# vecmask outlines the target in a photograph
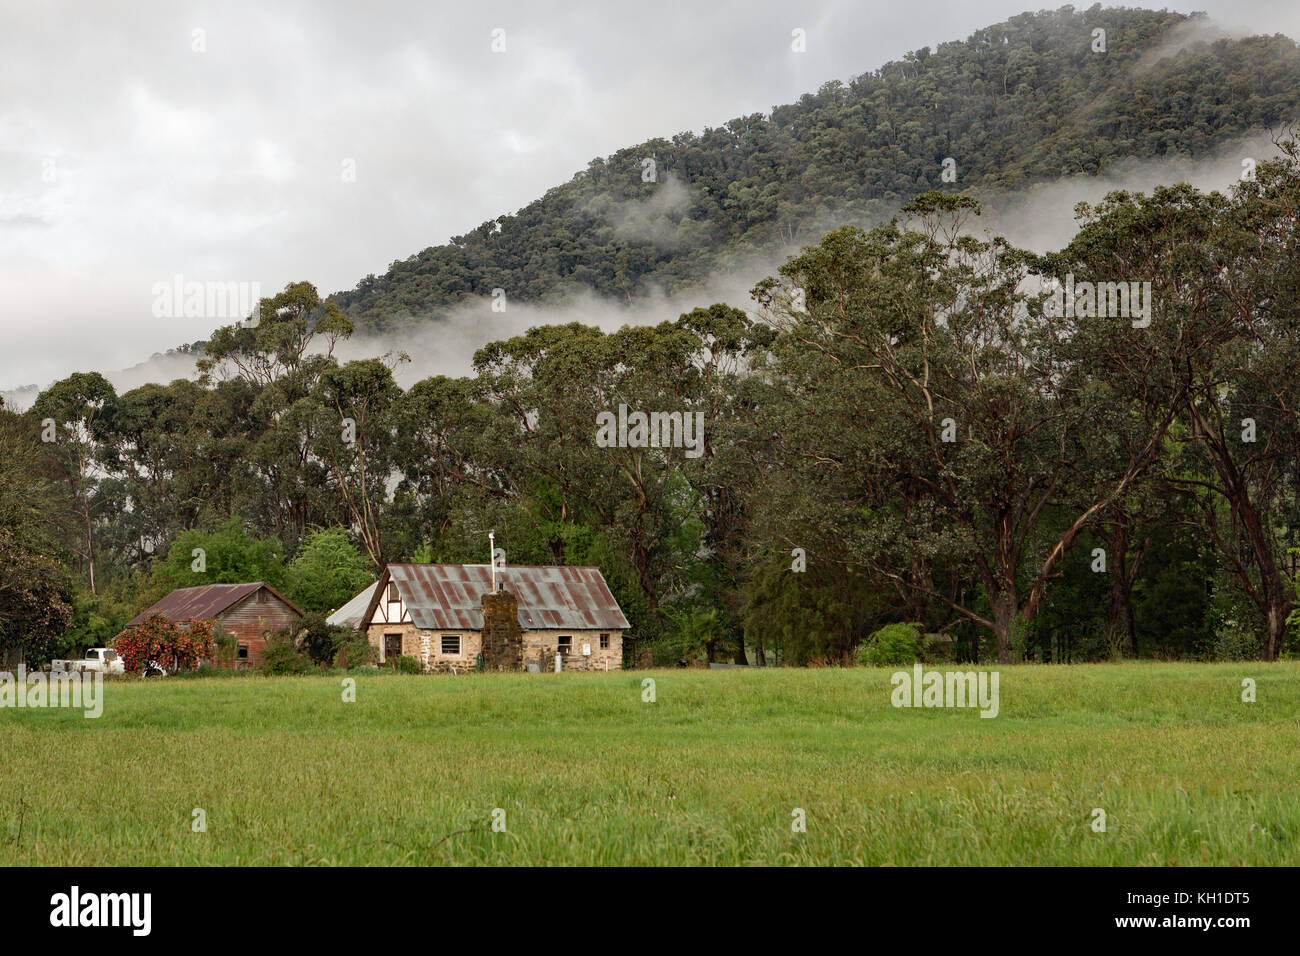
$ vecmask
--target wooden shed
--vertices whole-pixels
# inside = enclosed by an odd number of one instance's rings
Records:
[[[130,627],[139,624],[156,614],[172,622],[182,623],[191,619],[214,620],[238,639],[235,667],[260,666],[267,640],[272,631],[293,625],[303,617],[303,612],[290,601],[263,582],[235,584],[212,584],[175,590],[129,622]]]

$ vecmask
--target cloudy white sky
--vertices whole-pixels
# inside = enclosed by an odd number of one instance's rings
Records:
[[[598,157],[653,136],[695,130],[796,99],[831,78],[847,79],[922,46],[958,38],[1036,5],[1028,0],[910,0],[906,3],[757,0],[730,2],[367,2],[36,2],[0,0],[0,388],[48,382],[77,369],[120,370],[169,347],[206,337],[216,322],[153,316],[153,285],[179,274],[188,280],[258,282],[265,294],[304,278],[328,293],[532,200]],[[1289,0],[1194,3],[1230,27],[1300,36],[1300,7]],[[807,31],[807,54],[792,53],[789,36],[796,26]],[[492,30],[505,30],[505,53],[492,53]],[[344,181],[349,160],[356,180]]]

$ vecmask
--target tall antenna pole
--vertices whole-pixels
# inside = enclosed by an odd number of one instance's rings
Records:
[[[492,593],[496,593],[497,590],[496,579],[495,548],[494,539],[494,529],[489,531],[489,541],[491,576]]]

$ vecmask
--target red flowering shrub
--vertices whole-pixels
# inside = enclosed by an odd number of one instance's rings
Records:
[[[159,615],[154,615],[138,625],[125,629],[114,638],[113,646],[122,658],[125,670],[131,674],[157,667],[172,673],[196,667],[200,661],[212,654],[214,621],[193,619],[179,625]]]

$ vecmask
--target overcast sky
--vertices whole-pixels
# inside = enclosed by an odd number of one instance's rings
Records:
[[[653,136],[696,130],[793,100],[831,78],[846,80],[914,49],[956,39],[1036,5],[1026,0],[911,0],[905,3],[843,2],[520,2],[214,3],[0,1],[0,390],[50,381],[76,370],[122,369],[169,347],[204,338],[218,321],[154,316],[154,286],[179,274],[187,281],[258,282],[264,295],[304,278],[329,293],[533,200],[598,157]],[[1217,20],[1252,32],[1300,35],[1300,7],[1292,2],[1197,2]],[[807,53],[791,52],[791,30],[806,30]],[[504,30],[505,53],[491,51],[494,29]]]

